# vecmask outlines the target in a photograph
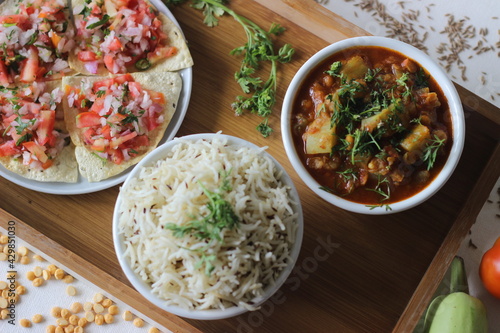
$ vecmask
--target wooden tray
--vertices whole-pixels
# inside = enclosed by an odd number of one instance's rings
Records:
[[[178,135],[218,131],[243,138],[261,146],[269,146],[268,150],[289,172],[295,182],[303,203],[305,218],[305,232],[303,246],[295,271],[277,294],[258,311],[227,320],[209,321],[183,320],[167,314],[152,318],[161,324],[179,331],[195,328],[205,332],[386,332],[390,331],[411,332],[420,315],[499,176],[500,149],[498,144],[500,129],[500,110],[463,89],[459,91],[466,107],[467,137],[463,155],[455,173],[444,187],[430,201],[403,213],[375,217],[353,214],[331,206],[314,195],[298,178],[287,159],[282,145],[279,124],[281,102],[289,82],[302,63],[311,55],[331,42],[367,33],[324,9],[311,0],[283,0],[265,1],[231,0],[230,5],[236,11],[266,28],[275,21],[288,29],[279,41],[292,44],[297,50],[293,63],[279,66],[278,101],[270,122],[276,132],[267,139],[261,138],[254,128],[261,120],[253,115],[235,116],[229,105],[240,92],[232,74],[239,68],[240,59],[229,55],[232,48],[245,44],[245,35],[238,23],[229,17],[222,18],[218,27],[210,28],[203,25],[202,13],[186,5],[174,8],[173,13],[180,23],[187,38],[195,62],[192,98],[187,115]],[[39,233],[46,236],[58,251],[69,251],[82,259],[82,267],[88,267],[99,280],[118,285],[125,298],[143,307],[152,307],[131,288],[120,268],[113,250],[111,231],[112,214],[119,186],[96,193],[72,196],[59,196],[33,192],[0,178],[0,207],[31,226],[34,239]]]

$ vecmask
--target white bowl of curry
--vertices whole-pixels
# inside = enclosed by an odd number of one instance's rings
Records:
[[[464,146],[465,124],[462,105],[455,87],[446,74],[429,56],[411,45],[389,38],[366,36],[347,39],[330,45],[319,51],[303,64],[292,80],[285,95],[282,110],[281,125],[284,147],[294,169],[309,188],[320,197],[336,206],[352,212],[367,214],[387,214],[403,211],[420,204],[435,194],[447,181],[458,163]]]

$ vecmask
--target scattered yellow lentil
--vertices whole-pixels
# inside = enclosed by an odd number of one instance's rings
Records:
[[[105,314],[104,317],[104,319],[107,324],[110,324],[114,322],[114,316],[108,313],[109,314]]]
[[[31,321],[27,319],[24,318],[20,320],[20,324],[22,328],[23,327],[26,328],[31,327]]]
[[[32,322],[34,323],[38,323],[42,322],[44,318],[43,317],[41,314],[35,314],[32,318]]]
[[[33,271],[29,271],[26,273],[26,277],[29,281],[33,281],[36,277]]]
[[[70,308],[71,312],[75,314],[81,312],[83,307],[82,308],[82,304],[79,302],[75,302],[71,304]]]
[[[131,321],[133,318],[133,314],[128,310],[126,310],[123,314],[123,316],[122,314],[124,320],[127,321]]]
[[[103,325],[104,323],[104,316],[101,314],[97,314],[95,317],[95,324],[99,325]]]
[[[67,295],[71,296],[75,296],[77,293],[76,288],[73,286],[71,285],[67,287],[66,290]]]
[[[108,309],[108,313],[112,315],[117,315],[119,313],[119,309],[117,305],[111,305]]]
[[[65,274],[63,270],[58,268],[58,269],[55,270],[54,275],[55,279],[60,280],[64,278]]]
[[[133,325],[137,327],[143,327],[144,325],[144,321],[140,318],[135,318],[133,321]]]
[[[32,281],[33,286],[36,287],[40,287],[43,283],[43,279],[42,279],[38,277],[33,280]]]

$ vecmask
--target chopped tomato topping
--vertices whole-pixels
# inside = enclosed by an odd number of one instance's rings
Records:
[[[45,149],[41,146],[32,141],[28,141],[23,143],[23,146],[36,157],[36,159],[43,163],[47,162],[48,158],[48,157],[45,153]]]
[[[148,53],[147,57],[148,59],[151,63],[155,63],[172,56],[176,54],[177,52],[177,48],[172,46],[167,46],[169,47],[156,48],[158,49],[154,52]]]
[[[54,129],[55,119],[55,110],[44,110],[40,112],[40,118],[38,127],[36,131],[38,136],[38,143],[41,145],[45,145],[49,141],[51,136]]]
[[[32,45],[29,50],[28,59],[24,60],[21,66],[21,71],[20,78],[21,82],[25,82],[27,83],[35,81],[37,79],[37,75],[39,68],[38,49]]]
[[[78,59],[84,62],[91,61],[95,61],[98,59],[96,53],[92,51],[81,51],[79,52],[78,53]]]
[[[77,52],[94,51],[98,50],[102,55],[98,61],[100,65],[105,67],[109,72],[114,74],[145,70],[150,67],[137,62],[143,59],[149,59],[152,54],[152,59],[156,62],[176,54],[177,49],[170,46],[168,35],[162,31],[162,22],[158,17],[158,13],[146,0],[111,0],[107,1],[89,0],[90,13],[88,12],[75,14],[75,19],[78,39]],[[78,58],[82,61],[91,61],[85,60]]]
[[[93,83],[91,95],[84,95],[86,83],[82,83],[82,90],[76,88],[69,93],[75,92],[77,96],[71,96],[76,100],[85,100],[94,101],[89,111],[79,102],[74,103],[80,112],[76,117],[76,127],[85,129],[82,133],[82,138],[86,145],[102,157],[107,159],[113,163],[119,164],[139,154],[142,147],[150,145],[149,132],[160,125],[165,99],[163,94],[143,89],[141,85],[129,74],[119,76],[98,81]]]
[[[16,143],[12,140],[1,144],[0,145],[0,157],[11,156],[13,156],[19,154],[20,150],[16,145]]]
[[[11,82],[11,80],[10,80],[7,68],[3,60],[0,57],[0,85],[7,87]]]
[[[97,126],[101,124],[101,119],[100,115],[94,112],[88,111],[87,112],[83,112],[78,114],[76,117],[76,124],[77,128],[82,128],[94,126]]]

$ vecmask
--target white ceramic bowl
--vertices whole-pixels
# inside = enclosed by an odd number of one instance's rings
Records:
[[[211,320],[228,318],[247,312],[247,308],[234,306],[223,310],[189,310],[179,307],[166,305],[163,299],[152,293],[150,286],[142,280],[131,268],[127,259],[124,254],[125,250],[123,236],[119,234],[118,224],[119,218],[119,209],[121,202],[121,192],[119,193],[115,207],[113,218],[113,237],[115,250],[120,264],[125,274],[135,289],[153,304],[166,311],[185,318],[204,320]],[[264,151],[262,153],[269,157],[275,164],[278,171],[282,172],[281,180],[283,184],[290,188],[289,193],[292,201],[294,202],[292,206],[298,217],[297,222],[298,226],[297,231],[296,240],[291,250],[291,262],[281,273],[275,284],[268,287],[265,291],[263,297],[253,300],[257,306],[263,303],[277,291],[285,281],[291,272],[297,260],[299,254],[303,236],[303,214],[298,193],[290,177],[283,168],[271,155]],[[157,148],[135,166],[125,181],[123,187],[128,186],[130,179],[134,178],[139,174],[141,167],[154,165],[157,160],[164,159],[174,146],[178,145],[180,140],[198,141],[199,139],[211,140],[214,136],[227,138],[228,144],[241,147],[246,147],[258,149],[256,145],[242,139],[218,133],[216,134],[196,134],[174,139]]]
[[[396,40],[383,37],[365,36],[343,40],[330,45],[322,49],[305,62],[293,78],[288,88],[283,102],[281,120],[282,138],[287,155],[292,165],[299,176],[309,188],[326,201],[336,206],[352,212],[367,214],[386,214],[400,212],[411,208],[427,200],[439,190],[450,177],[459,161],[463,149],[465,134],[465,123],[462,105],[455,87],[442,68],[438,65],[425,53],[410,45]],[[452,119],[453,135],[453,144],[448,159],[440,173],[426,188],[414,195],[402,201],[390,204],[391,210],[387,210],[382,207],[373,209],[365,205],[346,200],[338,196],[320,189],[320,185],[310,174],[300,160],[293,142],[291,118],[293,103],[299,88],[307,74],[330,56],[343,50],[354,46],[379,46],[394,50],[406,55],[418,63],[428,71],[441,88],[448,101]]]

